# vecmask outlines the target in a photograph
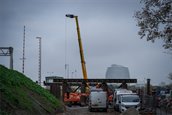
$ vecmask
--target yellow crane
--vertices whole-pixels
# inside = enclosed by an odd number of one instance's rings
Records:
[[[80,53],[81,63],[83,75],[84,80],[87,80],[88,79],[87,75],[86,66],[85,62],[83,49],[81,37],[80,32],[79,24],[78,20],[78,16],[76,16],[72,14],[66,14],[66,17],[70,18],[74,18],[76,22],[76,26],[77,30],[78,40]],[[89,87],[89,85],[87,81],[86,82],[86,88],[84,85],[85,89],[85,92],[82,93],[82,90],[81,93],[79,95],[76,93],[70,93],[71,96],[68,96],[73,98],[66,99],[66,101],[68,100],[72,102],[72,101],[75,102],[73,101],[78,102],[76,101],[80,102],[81,106],[83,102],[84,103],[86,104],[87,103],[86,101],[88,97],[90,92]],[[96,85],[99,86],[99,84]]]
[[[87,76],[86,66],[84,57],[84,53],[83,50],[81,37],[80,32],[79,24],[78,20],[78,16],[76,16],[72,14],[66,14],[66,17],[73,18],[75,19],[76,23],[77,30],[78,40],[80,52],[81,63],[83,75],[83,77],[86,81],[88,79]]]
[[[66,17],[70,18],[74,18],[76,22],[77,33],[78,37],[78,42],[79,46],[80,54],[81,63],[83,76],[84,80],[87,80],[88,79],[87,75],[86,66],[85,62],[83,49],[81,37],[80,32],[79,24],[78,20],[78,16],[76,16],[72,14],[66,14]],[[84,90],[87,90],[83,92],[82,93],[82,89],[80,94],[74,93],[70,93],[69,97],[70,97],[69,99],[65,98],[67,100],[65,101],[74,102],[78,102],[82,105],[84,104],[85,106],[86,102],[86,99],[88,96],[89,85],[87,84],[86,88],[84,85]],[[85,93],[86,92],[88,93]]]

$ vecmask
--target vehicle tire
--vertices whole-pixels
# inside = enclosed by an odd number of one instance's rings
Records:
[[[92,112],[93,112],[93,107],[92,109],[89,105],[89,111]]]
[[[114,109],[114,110],[119,112],[119,110],[120,112],[119,107],[115,106]]]
[[[89,111],[92,112],[92,110],[93,109],[89,108]]]
[[[105,107],[104,112],[107,112],[107,108],[106,109]]]
[[[121,108],[118,108],[118,110],[121,114],[122,112]]]
[[[82,103],[79,104],[80,107],[84,107],[84,104]]]
[[[114,110],[117,111],[117,107],[115,106],[114,105]]]
[[[72,107],[72,104],[70,103],[66,105],[69,107]]]

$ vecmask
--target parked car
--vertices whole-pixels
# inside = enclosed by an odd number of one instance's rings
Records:
[[[89,111],[92,111],[96,109],[104,109],[102,110],[107,111],[108,107],[108,103],[107,92],[104,91],[100,88],[94,88],[96,89],[92,89],[90,92],[89,99],[89,107],[88,105]]]

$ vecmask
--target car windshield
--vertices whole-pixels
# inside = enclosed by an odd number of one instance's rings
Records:
[[[122,98],[122,102],[139,102],[140,101],[139,96],[135,95],[123,95]]]

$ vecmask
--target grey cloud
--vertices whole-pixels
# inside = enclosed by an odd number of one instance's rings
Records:
[[[171,70],[172,66],[170,55],[164,55],[162,46],[160,41],[153,44],[145,41],[146,40],[140,40],[137,34],[138,28],[136,27],[136,23],[133,17],[135,11],[140,8],[139,1],[135,0],[130,1],[122,0],[108,0],[110,1],[102,0],[76,0],[72,2],[67,0],[54,0],[50,1],[44,0],[14,0],[0,0],[0,6],[0,27],[0,46],[13,46],[15,52],[14,57],[15,65],[15,69],[21,71],[22,44],[23,34],[23,26],[26,25],[26,63],[25,65],[26,73],[32,80],[37,80],[38,71],[38,42],[36,39],[37,35],[42,37],[42,60],[43,78],[53,72],[54,75],[64,76],[65,55],[66,55],[66,61],[70,66],[70,73],[76,69],[77,71],[77,77],[83,78],[80,65],[80,60],[75,22],[73,19],[65,19],[65,13],[73,13],[79,16],[79,21],[85,56],[89,78],[101,77],[102,78],[105,76],[106,68],[113,64],[117,64],[129,67],[130,73],[132,78],[135,77],[139,79],[151,77],[153,83],[157,84],[162,81],[164,76],[164,82],[169,82],[165,78]],[[8,66],[8,59],[0,57],[0,63]],[[65,53],[65,40],[67,43],[67,52]]]

